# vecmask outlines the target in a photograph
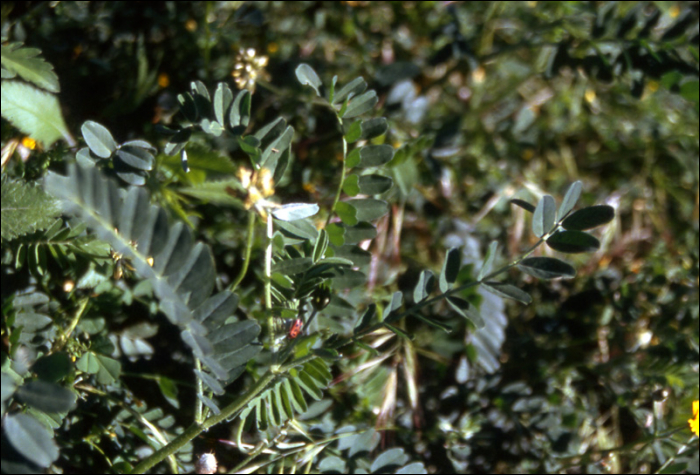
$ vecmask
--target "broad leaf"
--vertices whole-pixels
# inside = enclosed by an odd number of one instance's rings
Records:
[[[548,238],[546,242],[549,247],[560,252],[569,253],[574,253],[591,252],[599,249],[600,243],[598,239],[585,232],[577,231],[561,231]]]
[[[359,189],[363,194],[370,195],[380,194],[390,190],[394,182],[391,178],[381,175],[371,174],[373,175],[364,175],[359,178]]]
[[[483,263],[481,268],[478,274],[477,280],[480,281],[490,272],[497,253],[498,247],[498,243],[494,240],[490,245]]]
[[[483,285],[483,289],[501,297],[513,299],[525,304],[529,304],[533,301],[529,294],[514,286],[509,284],[498,282],[487,282]]]
[[[536,208],[535,206],[523,200],[519,199],[511,199],[510,202],[515,205],[520,207],[532,213],[534,213]]]
[[[335,95],[333,99],[333,104],[340,104],[344,103],[347,98],[351,98],[357,95],[362,93],[366,90],[367,86],[366,81],[362,77],[358,77],[347,84],[338,91]]]
[[[525,259],[517,266],[524,272],[535,277],[543,279],[566,278],[573,278],[576,274],[576,270],[569,264],[558,259],[546,257],[534,257]]]
[[[297,78],[302,85],[308,85],[314,89],[316,93],[320,98],[321,95],[319,89],[322,84],[320,79],[317,74],[312,67],[307,64],[303,63],[297,67],[295,71]]]
[[[45,148],[49,148],[56,140],[63,137],[70,146],[75,144],[65,124],[57,97],[55,95],[21,82],[4,80],[2,83],[0,107],[2,116],[25,134],[41,143]]]
[[[343,118],[350,118],[358,116],[372,109],[377,104],[378,100],[377,94],[373,89],[363,94],[355,97],[351,99],[345,111],[342,115]]]
[[[424,300],[429,296],[433,289],[435,280],[434,276],[432,272],[428,270],[421,271],[421,273],[417,284],[414,289],[413,297],[415,302],[418,303]]]
[[[572,183],[568,189],[560,206],[558,214],[560,220],[562,219],[572,210],[579,198],[582,190],[582,181],[577,181]]]
[[[452,283],[454,283],[459,273],[461,262],[461,251],[457,248],[450,248],[447,252],[439,278],[439,283],[440,289],[443,293],[448,291]]]
[[[272,211],[274,217],[282,221],[293,221],[309,217],[315,215],[319,210],[318,204],[300,203],[290,203]]]
[[[22,47],[22,43],[18,42],[2,45],[2,68],[17,74],[25,80],[31,82],[40,87],[50,92],[56,93],[60,92],[58,77],[53,70],[53,66],[40,57],[41,50],[29,47]],[[3,73],[3,78],[8,77]],[[3,82],[3,88],[7,85]]]
[[[371,221],[380,218],[388,212],[388,206],[385,201],[373,199],[353,199],[345,203],[351,205],[356,211],[355,217],[359,221]]]
[[[615,216],[614,208],[608,205],[597,205],[578,210],[565,219],[562,224],[565,229],[570,230],[582,231],[590,229],[609,223]]]
[[[537,237],[541,237],[550,231],[554,226],[556,219],[556,205],[552,196],[548,195],[544,195],[539,202],[534,212],[532,223],[533,232]]]
[[[448,296],[447,300],[450,306],[462,316],[470,320],[474,324],[477,329],[483,328],[485,325],[483,319],[477,310],[467,301],[461,298],[453,296]]]

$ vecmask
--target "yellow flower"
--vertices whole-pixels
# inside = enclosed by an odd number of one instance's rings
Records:
[[[252,171],[244,167],[240,167],[237,174],[242,186],[246,191],[244,205],[245,209],[250,209],[254,207],[263,218],[267,218],[267,208],[274,208],[279,207],[279,204],[271,202],[266,199],[274,194],[274,183],[271,171],[265,167],[260,170]],[[233,189],[227,187],[226,192],[235,197],[238,195]]]
[[[697,400],[692,403],[692,408],[693,418],[688,420],[689,425],[691,430],[696,436],[700,435],[699,432],[699,407],[700,401]]]

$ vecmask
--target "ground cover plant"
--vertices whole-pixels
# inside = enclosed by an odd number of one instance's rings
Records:
[[[3,6],[2,351],[2,472],[215,473],[321,472],[326,473],[697,472],[698,268],[698,127],[697,8],[695,4],[536,2],[339,2],[333,4],[257,2],[163,3],[146,5],[9,3]]]

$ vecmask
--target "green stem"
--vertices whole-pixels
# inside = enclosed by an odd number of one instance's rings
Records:
[[[268,243],[265,256],[265,304],[267,312],[267,322],[270,345],[270,349],[274,356],[277,350],[277,346],[275,342],[274,325],[274,317],[271,310],[272,308],[272,291],[271,276],[272,254],[273,222],[272,216],[268,213],[267,218],[267,233]]]
[[[339,184],[331,209],[325,224],[327,227],[330,222],[335,212],[336,206],[339,201],[346,177],[347,170],[346,165],[347,152],[348,144],[343,134],[342,139],[343,149],[341,178]],[[342,125],[342,119],[338,115],[334,108],[330,108],[336,113],[336,117],[339,123],[341,132],[341,134],[343,130]]]
[[[366,335],[385,327],[385,323],[391,323],[402,319],[419,311],[424,308],[450,296],[479,285],[497,276],[506,272],[517,265],[532,254],[542,243],[559,229],[561,222],[560,220],[551,231],[541,237],[538,242],[534,245],[521,256],[505,266],[495,271],[490,273],[479,280],[473,281],[454,288],[432,298],[423,301],[415,305],[401,313],[391,317],[384,321],[368,327],[360,331],[351,337],[338,342],[331,347],[335,349],[338,349]]]
[[[253,211],[250,211],[248,215],[247,240],[246,246],[245,257],[243,267],[240,272],[236,279],[230,287],[230,291],[234,292],[245,276],[249,267],[250,259],[252,252],[253,243],[254,239],[254,227],[255,223],[256,215]]]

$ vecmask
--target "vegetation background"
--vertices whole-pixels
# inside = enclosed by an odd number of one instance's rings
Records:
[[[508,202],[513,197],[536,203],[546,191],[560,198],[572,181],[583,181],[581,205],[608,204],[616,208],[616,219],[598,233],[602,249],[570,259],[579,272],[573,280],[539,281],[515,272],[511,277],[534,298],[530,306],[507,302],[486,293],[473,293],[488,327],[485,336],[440,306],[433,312],[455,329],[449,334],[409,318],[404,329],[416,337],[410,343],[384,335],[371,341],[379,356],[356,347],[332,367],[333,383],[300,419],[310,435],[345,427],[378,429],[369,452],[350,453],[342,444],[326,444],[306,467],[313,472],[360,473],[361,461],[395,447],[430,473],[647,473],[698,473],[698,440],[687,446],[691,402],[698,399],[698,2],[2,2],[2,43],[17,42],[39,49],[60,80],[59,100],[68,129],[76,138],[85,120],[105,125],[119,140],[144,139],[158,147],[157,166],[144,185],[174,219],[188,219],[197,238],[212,247],[220,285],[229,285],[239,273],[246,247],[246,210],[211,203],[183,191],[203,182],[217,159],[225,176],[248,159],[225,154],[219,142],[203,136],[187,146],[192,172],[180,171],[180,158],[166,156],[156,124],[178,124],[176,96],[200,79],[212,92],[217,82],[253,89],[251,122],[258,127],[281,115],[295,128],[291,172],[275,195],[285,202],[331,203],[338,181],[340,151],[335,116],[314,104],[312,91],[299,85],[294,73],[299,63],[310,63],[327,86],[334,75],[342,85],[361,75],[379,95],[378,111],[390,121],[384,140],[400,152],[388,168],[394,181],[390,213],[376,223],[378,234],[371,246],[367,285],[344,297],[353,302],[387,301],[395,290],[411,292],[423,268],[439,273],[446,248],[460,246],[467,281],[492,240],[499,241],[507,262],[537,241],[528,231],[529,214]],[[60,453],[51,473],[107,473],[143,450],[146,427],[117,415],[120,404],[149,408],[163,427],[187,427],[193,419],[194,392],[190,351],[158,313],[153,297],[139,292],[138,279],[111,280],[111,260],[102,258],[102,286],[89,305],[93,328],[81,328],[80,338],[111,340],[120,350],[121,375],[111,384],[79,391],[78,408],[55,431]],[[67,246],[61,252],[78,258],[56,259],[40,231],[2,240],[3,369],[21,359],[11,332],[18,294],[31,287],[49,295],[55,342],[76,304],[95,286],[64,287],[84,280],[88,258]],[[22,142],[3,168],[3,203],[7,177],[33,183],[72,158],[71,137],[45,146]],[[254,315],[261,305],[264,243],[262,230],[254,242],[251,269],[239,286],[240,308]],[[194,441],[193,454],[215,451],[221,466],[231,468],[244,456],[216,440],[233,438],[231,424],[221,424]],[[332,332],[348,332],[360,314],[328,316]],[[2,147],[23,135],[3,118]],[[258,469],[269,474],[294,464],[292,455]],[[228,389],[236,393],[251,384],[251,369]],[[3,432],[3,473],[12,466]],[[251,429],[245,439],[254,445],[262,438]],[[296,432],[284,441],[310,443]]]

